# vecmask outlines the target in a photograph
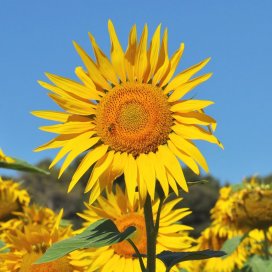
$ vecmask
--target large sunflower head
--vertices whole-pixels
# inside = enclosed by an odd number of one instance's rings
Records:
[[[73,259],[71,254],[52,262],[40,264],[34,264],[36,260],[40,258],[49,247],[54,243],[63,239],[70,237],[72,234],[71,226],[63,227],[60,226],[60,221],[62,214],[62,212],[52,220],[51,224],[46,224],[44,225],[31,223],[22,227],[12,230],[5,235],[5,242],[9,248],[9,252],[0,254],[0,261],[2,265],[2,269],[1,272],[53,272],[67,272],[84,271],[80,268],[78,269],[70,263]]]
[[[247,231],[255,228],[262,229],[268,229],[272,224],[272,186],[268,184],[264,184],[256,181],[255,177],[252,177],[249,182],[245,181],[243,188],[236,193],[234,198],[235,198],[234,204],[232,210],[233,217],[235,221],[237,228]]]
[[[215,120],[204,113],[203,109],[212,104],[212,101],[190,99],[185,96],[195,87],[210,78],[210,73],[197,77],[193,76],[198,72],[208,63],[209,58],[173,76],[175,72],[184,49],[184,45],[180,44],[179,48],[170,58],[168,52],[168,33],[166,28],[161,41],[160,36],[161,24],[156,28],[148,47],[148,27],[145,25],[139,40],[135,24],[132,28],[129,35],[127,49],[123,50],[111,21],[108,26],[111,45],[110,58],[101,50],[93,36],[89,35],[95,57],[94,61],[76,42],[74,45],[87,69],[76,67],[75,72],[80,82],[75,81],[59,76],[51,74],[46,74],[52,83],[40,82],[43,87],[51,91],[49,95],[64,111],[36,111],[32,113],[38,117],[59,122],[55,125],[40,127],[45,131],[59,135],[53,139],[35,150],[39,151],[52,148],[60,148],[59,152],[53,161],[51,167],[65,157],[60,170],[60,176],[74,159],[82,153],[86,153],[72,178],[68,191],[72,189],[87,170],[93,167],[85,192],[92,191],[89,202],[93,202],[104,188],[112,183],[117,177],[124,174],[129,200],[133,203],[134,191],[138,190],[143,201],[148,193],[154,200],[156,180],[158,180],[167,197],[169,190],[169,185],[177,194],[178,186],[187,191],[187,186],[179,160],[192,169],[195,173],[199,174],[199,165],[208,172],[208,167],[205,159],[192,140],[203,140],[223,146],[212,133],[216,126]]]
[[[141,254],[146,254],[147,250],[146,245],[146,234],[144,212],[138,201],[138,194],[135,193],[135,202],[131,203],[129,202],[127,193],[124,193],[117,185],[115,193],[107,191],[106,197],[99,196],[95,205],[86,205],[86,209],[80,216],[86,221],[83,225],[85,228],[99,219],[106,218],[113,220],[119,230],[122,231],[131,226],[135,226],[136,230],[131,239],[137,247]],[[161,217],[157,240],[157,253],[167,250],[176,251],[185,251],[192,247],[194,239],[189,237],[188,232],[192,228],[188,226],[182,225],[179,221],[186,216],[191,213],[188,208],[173,208],[183,199],[179,198],[165,203],[161,211]],[[82,264],[86,265],[88,271],[114,271],[109,269],[115,267],[120,271],[141,271],[140,266],[134,250],[128,242],[126,241],[120,243],[98,249],[84,250],[80,252]],[[159,201],[155,200],[153,204],[154,221],[156,218],[158,209]],[[157,271],[165,271],[165,268],[158,259]]]
[[[20,184],[11,180],[3,180],[0,176],[0,222],[5,220],[12,215],[13,212],[21,210],[24,207],[28,205],[30,201],[30,197],[26,190],[20,188]]]

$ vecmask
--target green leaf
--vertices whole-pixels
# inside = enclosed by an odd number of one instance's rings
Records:
[[[103,219],[98,221],[91,225],[87,228],[80,234],[70,238],[53,244],[45,253],[36,263],[38,264],[53,261],[64,256],[69,253],[75,250],[80,249],[93,248],[97,248],[121,242],[131,237],[131,235],[135,232],[136,228],[133,226],[128,227],[125,231],[119,232],[116,226],[111,220],[107,219]]]
[[[226,255],[226,253],[222,251],[202,250],[204,251],[184,252],[178,252],[164,251],[157,255],[157,259],[158,257],[164,263],[167,268],[166,272],[170,271],[171,268],[175,265],[181,262],[191,260],[196,260],[207,259],[215,257],[220,257]]]
[[[246,233],[243,235],[237,236],[225,241],[225,242],[221,248],[221,250],[227,253],[227,255],[231,255],[237,248],[242,241],[248,236],[248,233]],[[225,258],[227,257],[226,255]]]
[[[0,159],[0,168],[12,169],[14,170],[31,172],[40,173],[48,175],[51,174],[47,171],[37,167],[30,164],[25,161],[16,158],[10,157],[13,161],[12,162],[8,161],[9,162]]]
[[[248,264],[250,267],[252,272],[265,272],[272,271],[272,258],[268,259],[270,260],[263,259],[261,256],[255,255],[249,260]]]

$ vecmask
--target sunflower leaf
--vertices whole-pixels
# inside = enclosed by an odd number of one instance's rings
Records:
[[[242,241],[248,236],[248,233],[246,233],[243,235],[237,236],[227,240],[225,242],[221,248],[221,250],[226,252],[227,254],[227,255],[231,255],[237,248]],[[228,256],[224,256],[226,257]]]
[[[166,272],[170,271],[171,268],[178,263],[185,261],[192,260],[196,260],[207,259],[215,257],[220,257],[225,255],[226,253],[222,251],[204,250],[203,251],[185,252],[178,252],[164,251],[157,255],[158,260],[159,259],[164,263],[167,268]]]
[[[36,173],[40,173],[48,175],[50,174],[49,172],[38,167],[32,165],[27,162],[16,158],[10,157],[9,156],[9,160],[1,160],[0,158],[0,168],[13,169],[13,170],[22,171],[32,172]]]
[[[267,260],[257,255],[255,255],[249,259],[248,263],[248,267],[249,267],[251,272],[257,272],[272,271],[272,261],[271,259]]]
[[[134,226],[131,226],[122,232],[119,231],[116,226],[111,220],[107,219],[102,219],[92,224],[88,227],[81,233],[68,239],[63,240],[53,244],[45,253],[41,258],[36,261],[37,264],[43,263],[50,262],[62,257],[71,252],[75,250],[81,249],[92,248],[97,248],[110,245],[121,242],[125,240],[129,239],[136,229]]]

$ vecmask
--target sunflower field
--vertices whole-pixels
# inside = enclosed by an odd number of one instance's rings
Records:
[[[94,56],[93,58],[75,41],[74,46],[82,62],[75,70],[76,80],[46,72],[48,81],[39,81],[40,85],[48,91],[48,95],[58,107],[60,111],[33,109],[32,114],[53,124],[39,127],[43,131],[54,134],[53,138],[35,149],[36,152],[51,149],[59,150],[52,161],[44,161],[35,166],[0,151],[0,167],[25,172],[17,177],[0,177],[0,272],[142,272],[245,272],[272,271],[272,180],[255,176],[245,179],[239,184],[228,184],[222,186],[209,174],[203,175],[201,171],[210,172],[206,159],[196,144],[196,140],[207,142],[224,149],[223,144],[215,135],[217,121],[207,113],[206,108],[212,105],[214,101],[196,99],[190,92],[211,77],[212,73],[197,75],[208,64],[210,57],[179,72],[178,65],[184,52],[183,42],[171,56],[168,49],[168,30],[159,25],[151,35],[146,24],[140,34],[135,24],[131,27],[126,48],[120,42],[114,24],[109,19],[108,26],[110,45],[109,58],[89,32],[89,37]]]

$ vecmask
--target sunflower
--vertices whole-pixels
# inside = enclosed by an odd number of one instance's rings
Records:
[[[137,247],[141,254],[147,254],[146,241],[146,232],[144,214],[143,208],[140,205],[138,196],[135,192],[135,200],[132,204],[129,202],[127,193],[124,193],[117,185],[115,193],[107,191],[106,197],[100,196],[94,205],[85,204],[87,209],[82,213],[78,215],[87,221],[83,223],[84,229],[92,223],[100,219],[105,218],[111,219],[120,231],[124,231],[129,226],[136,226],[136,231],[131,239]],[[78,255],[78,260],[71,263],[75,265],[84,265],[86,270],[90,272],[93,271],[141,271],[139,260],[135,256],[135,252],[131,245],[126,241],[97,249],[82,250]],[[182,199],[178,198],[164,204],[161,213],[161,217],[157,240],[157,254],[164,250],[181,251],[190,249],[195,239],[188,237],[188,231],[193,228],[182,224],[178,221],[192,212],[187,208],[174,208]],[[156,219],[159,202],[157,199],[153,203],[154,220]],[[157,259],[157,271],[165,271],[164,265]]]
[[[58,217],[58,215],[54,213],[54,211],[50,209],[45,207],[41,207],[37,205],[33,205],[24,207],[23,208],[21,212],[12,212],[15,217],[5,222],[1,222],[0,225],[0,232],[2,232],[6,235],[9,232],[15,229],[19,229],[22,230],[24,226],[29,225],[41,225],[48,228],[52,228],[52,227],[55,223],[55,222]]]
[[[211,212],[212,221],[211,226],[204,230],[198,240],[198,245],[200,250],[209,248],[215,250],[220,250],[226,240],[243,235],[248,232],[248,237],[243,240],[232,254],[219,258],[206,260],[201,263],[199,271],[230,272],[243,267],[249,257],[254,254],[262,255],[264,236],[263,231],[258,230],[256,227],[261,226],[266,226],[271,218],[271,190],[270,186],[260,184],[253,178],[248,182],[246,181],[242,184],[235,187],[230,186],[221,188],[219,198]],[[268,238],[270,243],[272,243],[272,227],[268,232]],[[245,213],[245,210],[249,211]]]
[[[232,216],[231,211],[233,204],[232,191],[232,187],[222,187],[219,193],[219,197],[214,207],[211,211],[211,217],[212,221],[211,226],[205,229],[201,234],[198,240],[198,250],[212,249],[213,250],[220,250],[222,247],[225,241],[232,238],[242,234],[235,226]],[[233,254],[219,258],[214,258],[207,260],[201,261],[198,270],[199,271],[229,272],[232,271],[236,268],[242,268],[245,262],[246,262],[247,256],[244,246],[240,246]]]
[[[71,226],[64,227],[60,227],[60,220],[63,212],[59,214],[52,223],[50,228],[48,225],[30,224],[26,225],[22,228],[11,230],[6,236],[5,241],[9,248],[9,252],[0,254],[1,272],[42,272],[73,272],[82,271],[71,264],[72,256],[71,254],[52,262],[40,264],[34,264],[35,261],[42,256],[46,249],[50,247],[54,243],[63,239],[70,237],[72,234]]]
[[[76,157],[84,153],[85,155],[72,178],[68,189],[69,193],[83,175],[93,166],[85,191],[91,191],[90,204],[98,197],[100,193],[118,177],[124,174],[129,200],[133,204],[134,193],[137,187],[143,202],[147,194],[154,200],[156,183],[157,179],[167,196],[169,192],[169,185],[178,194],[178,186],[188,192],[188,188],[179,161],[180,160],[199,175],[199,165],[208,172],[208,167],[205,159],[192,140],[203,140],[223,146],[211,132],[216,128],[216,121],[204,113],[203,109],[212,104],[212,101],[184,98],[193,88],[210,78],[211,73],[191,78],[209,62],[209,58],[173,76],[175,72],[184,49],[184,43],[170,58],[168,54],[168,33],[166,29],[160,42],[161,25],[157,26],[148,48],[148,28],[145,24],[141,37],[137,40],[137,32],[135,24],[129,34],[127,50],[123,50],[119,41],[113,24],[109,20],[108,27],[111,44],[110,59],[103,53],[93,36],[89,35],[96,60],[92,59],[76,42],[73,43],[87,70],[77,66],[75,73],[81,82],[74,81],[67,78],[52,74],[46,74],[51,83],[39,82],[41,86],[51,91],[48,95],[65,111],[34,111],[33,114],[38,117],[58,122],[54,125],[40,127],[41,130],[57,134],[55,138],[35,150],[39,151],[54,148],[61,148],[52,163],[50,168],[64,158],[59,175],[63,173]]]
[[[272,224],[272,186],[268,184],[263,184],[257,181],[255,177],[254,177],[247,181],[245,179],[243,188],[234,194],[234,204],[232,210],[233,217],[235,221],[237,227],[245,232],[254,229],[268,229]]]
[[[10,216],[11,216],[14,211],[17,211],[28,205],[30,201],[30,199],[29,195],[26,190],[20,188],[20,184],[15,182],[11,180],[3,180],[0,176],[0,222],[4,221]]]

